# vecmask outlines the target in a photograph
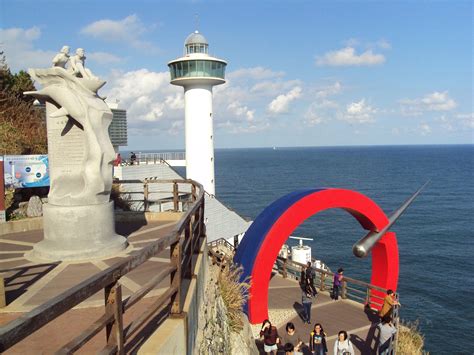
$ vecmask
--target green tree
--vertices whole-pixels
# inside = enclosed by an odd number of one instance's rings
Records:
[[[44,110],[34,107],[33,104],[34,99],[23,95],[23,91],[28,91],[35,90],[34,84],[27,72],[21,71],[15,74],[12,74],[7,64],[4,53],[0,51],[0,154],[43,154],[47,152],[47,146],[45,117]]]

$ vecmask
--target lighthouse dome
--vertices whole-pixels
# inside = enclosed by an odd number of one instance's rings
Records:
[[[185,43],[185,55],[189,55],[198,53],[203,54],[208,54],[208,43],[205,37],[196,30],[196,31],[192,33],[186,38]]]
[[[185,45],[194,44],[205,44],[207,45],[208,43],[205,37],[200,33],[196,29],[196,31],[192,33],[187,37],[185,41]]]

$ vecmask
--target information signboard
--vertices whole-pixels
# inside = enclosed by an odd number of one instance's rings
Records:
[[[22,188],[50,186],[50,182],[48,164],[48,155],[4,155],[4,173],[5,187]]]

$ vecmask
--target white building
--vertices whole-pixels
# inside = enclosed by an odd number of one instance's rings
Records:
[[[208,55],[208,43],[204,36],[196,31],[186,38],[184,56],[169,62],[171,78],[171,84],[184,87],[185,97],[185,121],[186,177],[201,183],[208,194],[215,195],[214,152],[212,95],[213,86],[225,83],[225,73],[226,61]]]

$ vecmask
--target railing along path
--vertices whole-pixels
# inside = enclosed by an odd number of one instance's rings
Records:
[[[106,328],[106,346],[102,349],[101,354],[124,353],[127,340],[144,326],[149,319],[160,311],[168,309],[165,316],[182,313],[181,293],[185,293],[186,278],[191,278],[194,267],[193,255],[198,254],[205,239],[204,210],[204,191],[201,185],[191,180],[161,180],[160,183],[171,183],[173,187],[173,199],[175,211],[178,211],[179,202],[189,202],[189,207],[171,232],[147,246],[137,253],[92,276],[75,286],[0,328],[0,354],[102,289],[104,290],[105,306],[105,313],[85,330],[56,352],[62,354],[71,353],[79,349],[103,329]],[[170,264],[164,269],[157,269],[157,274],[137,291],[123,301],[120,278],[164,250],[170,247]],[[152,305],[125,327],[123,323],[123,314],[166,278],[170,276],[170,284],[163,294],[157,296]],[[191,187],[191,201],[180,201],[179,184]],[[129,183],[145,183],[137,180]]]
[[[196,185],[191,184],[189,189],[179,191],[178,186],[178,180],[162,180],[151,178],[144,180],[119,180],[113,183],[119,183],[120,185],[133,186],[134,188],[125,190],[120,188],[116,193],[122,196],[127,195],[124,199],[127,203],[132,203],[132,209],[146,212],[150,212],[150,207],[158,205],[160,210],[162,210],[164,205],[172,203],[172,210],[177,212],[180,208],[180,202],[184,204],[192,199],[192,197],[196,195]],[[168,184],[173,187],[171,189],[161,190],[154,188],[159,184]],[[184,209],[184,205],[181,205],[182,209]],[[138,185],[138,189],[134,187]]]
[[[367,307],[379,309],[383,304],[384,298],[379,296],[380,293],[386,294],[386,289],[373,285],[369,283],[344,276],[342,281],[341,294],[341,298],[346,299],[350,299],[356,302],[363,304]],[[284,278],[291,277],[296,279],[300,279],[301,268],[307,265],[289,259],[278,256],[273,268],[280,273]],[[321,291],[328,291],[332,289],[334,273],[324,269],[312,267],[316,274],[315,283]],[[392,313],[393,325],[399,330],[399,307],[394,305]],[[388,349],[386,354],[395,354],[395,348],[398,338],[398,332],[393,335]],[[372,291],[378,291],[378,294]],[[396,295],[397,301],[399,296]]]

